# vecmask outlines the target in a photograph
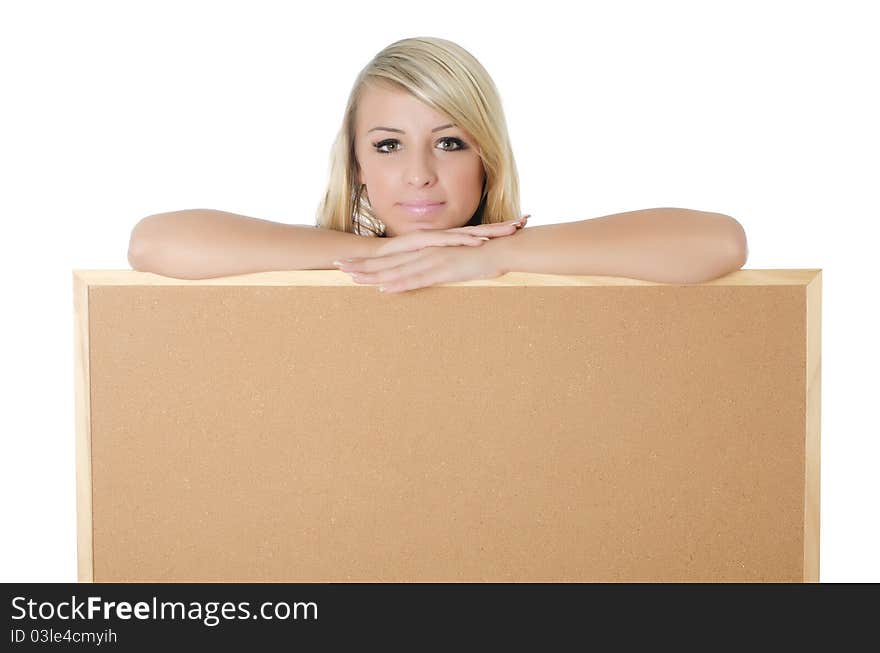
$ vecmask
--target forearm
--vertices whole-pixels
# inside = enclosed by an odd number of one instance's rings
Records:
[[[134,269],[176,278],[199,279],[275,270],[336,269],[332,262],[337,259],[372,255],[376,245],[375,239],[344,232],[301,225],[290,225],[209,209],[193,209],[152,215],[143,219],[133,228],[129,248],[129,262]]]
[[[487,242],[481,247],[490,255],[495,256],[502,273],[514,271],[555,274],[615,276],[667,283],[700,283],[722,276],[743,267],[748,253],[744,230],[737,220],[725,215],[677,208],[656,208],[617,214],[581,221],[525,228],[516,234]]]

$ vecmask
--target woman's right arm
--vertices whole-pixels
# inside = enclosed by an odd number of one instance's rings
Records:
[[[140,220],[132,230],[127,258],[133,269],[182,279],[199,279],[277,270],[336,269],[332,261],[346,258],[374,256],[381,239],[312,226],[284,224],[211,209],[191,209],[151,215]]]

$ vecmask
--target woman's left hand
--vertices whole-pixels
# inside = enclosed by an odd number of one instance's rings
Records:
[[[496,261],[496,248],[487,246],[491,240],[479,246],[429,246],[418,250],[392,254],[385,256],[356,258],[336,266],[341,270],[352,275],[353,282],[365,284],[380,284],[380,290],[386,294],[416,289],[440,283],[494,278],[504,273]]]

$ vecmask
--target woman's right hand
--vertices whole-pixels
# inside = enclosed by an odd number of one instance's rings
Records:
[[[402,252],[414,251],[431,246],[480,246],[489,239],[502,237],[514,234],[519,229],[525,226],[529,215],[525,215],[521,218],[498,223],[485,224],[447,229],[421,229],[391,238],[382,239],[377,248],[375,256],[385,256]]]

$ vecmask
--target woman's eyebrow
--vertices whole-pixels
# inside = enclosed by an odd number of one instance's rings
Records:
[[[367,131],[367,133],[378,130],[382,130],[404,134],[406,132],[400,129],[385,127],[375,127]],[[453,124],[448,124],[432,129],[432,133],[453,127],[457,126]]]

